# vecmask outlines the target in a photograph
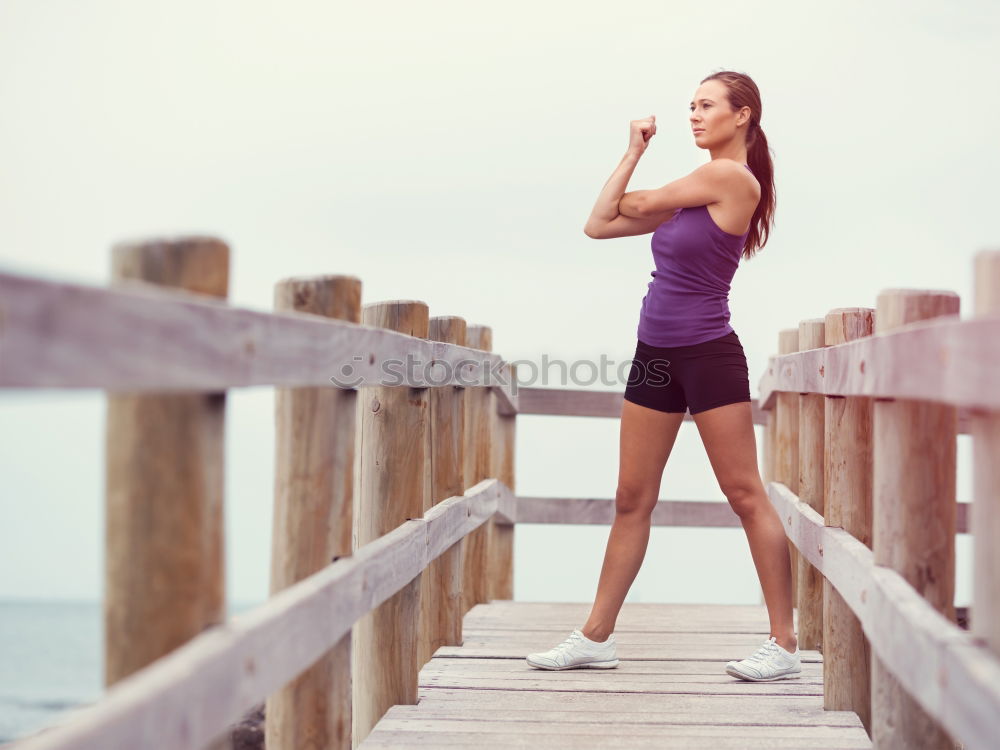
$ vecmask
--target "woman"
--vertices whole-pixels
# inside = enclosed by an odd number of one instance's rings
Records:
[[[747,75],[724,70],[703,79],[690,105],[690,124],[696,146],[708,150],[712,159],[691,173],[656,190],[625,191],[637,163],[656,131],[655,116],[631,122],[629,150],[603,189],[584,230],[589,237],[602,239],[651,233],[655,266],[640,312],[636,350],[624,396],[620,430],[620,459],[616,509],[594,604],[586,623],[553,649],[527,656],[528,665],[542,669],[611,668],[618,666],[613,631],[620,608],[644,558],[650,531],[650,517],[658,498],[662,473],[687,409],[693,417],[721,489],[743,523],[770,618],[770,638],[748,658],[726,664],[727,673],[743,680],[760,681],[798,676],[802,672],[792,616],[790,557],[781,521],[766,495],[758,470],[747,363],[737,334],[729,323],[728,292],[740,258],[751,258],[766,242],[774,207],[773,167],[760,123],[761,103],[757,87]]]

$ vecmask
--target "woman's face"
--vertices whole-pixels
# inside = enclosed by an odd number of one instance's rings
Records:
[[[726,87],[722,82],[713,79],[705,82],[697,89],[690,107],[689,119],[696,145],[705,148],[727,142],[737,134],[737,125],[745,122],[749,115],[749,107],[744,107],[742,113],[733,111],[730,106],[726,97]]]

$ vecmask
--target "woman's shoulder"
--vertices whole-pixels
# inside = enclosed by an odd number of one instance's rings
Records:
[[[718,168],[724,171],[727,178],[726,182],[730,185],[737,185],[741,186],[736,192],[744,196],[744,188],[759,199],[761,192],[761,187],[759,182],[749,166],[741,161],[725,157],[717,157],[713,162],[722,162]]]
[[[752,171],[748,165],[738,160],[727,157],[718,157],[711,160],[711,164],[715,165],[713,168],[720,171],[720,174],[727,174],[753,177]]]
[[[712,169],[714,181],[720,194],[718,200],[737,198],[741,200],[751,194],[755,195],[759,198],[761,187],[759,182],[748,165],[738,160],[726,157],[716,157],[702,167]]]

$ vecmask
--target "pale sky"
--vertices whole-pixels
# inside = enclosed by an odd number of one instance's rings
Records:
[[[346,3],[221,1],[144,2],[5,0],[0,12],[0,270],[101,285],[108,280],[111,244],[124,238],[209,232],[232,245],[231,302],[270,310],[274,284],[286,276],[348,273],[363,279],[363,301],[424,299],[433,315],[458,315],[493,328],[494,350],[509,360],[630,358],[639,309],[653,267],[648,236],[596,241],[581,232],[593,203],[627,146],[629,120],[656,114],[657,130],[629,189],[659,187],[709,159],[691,140],[688,105],[702,78],[724,67],[750,74],[763,94],[761,125],[770,140],[777,181],[776,220],[768,246],[736,272],[730,299],[732,322],[747,352],[753,394],[781,330],[840,306],[874,306],[879,289],[898,287],[949,289],[961,294],[963,318],[971,311],[973,254],[1000,245],[995,219],[1000,14],[994,2],[710,3],[505,2]],[[98,392],[0,392],[0,597],[99,599],[103,586],[103,396]],[[227,570],[229,598],[247,602],[266,598],[273,484],[273,400],[271,388],[232,390],[227,413]],[[645,563],[628,600],[758,603],[757,579],[742,530],[654,529]],[[518,419],[517,493],[611,498],[617,482],[618,420],[527,416]],[[515,599],[591,601],[609,528],[525,526],[517,532]],[[661,498],[722,499],[693,424],[687,423],[666,468]],[[969,445],[959,444],[959,499],[970,500]],[[959,537],[959,603],[968,598],[968,538]]]

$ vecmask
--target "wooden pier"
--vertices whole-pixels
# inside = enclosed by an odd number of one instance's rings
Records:
[[[9,745],[18,750],[195,750],[231,748],[235,725],[263,705],[269,750],[435,747],[613,747],[995,748],[1000,732],[1000,250],[976,254],[972,314],[962,319],[957,294],[944,290],[883,289],[872,307],[839,308],[789,323],[758,382],[752,420],[763,427],[763,484],[784,525],[792,553],[795,613],[803,674],[777,683],[747,683],[724,674],[725,661],[746,657],[769,633],[764,606],[626,604],[616,625],[620,665],[614,670],[535,671],[523,657],[549,647],[583,624],[590,604],[541,604],[513,601],[514,539],[518,523],[611,524],[617,516],[615,498],[525,497],[515,487],[515,439],[518,414],[619,419],[623,392],[517,386],[516,368],[492,351],[492,329],[453,315],[432,316],[419,299],[361,303],[361,280],[344,274],[279,280],[272,312],[228,305],[229,246],[213,237],[174,237],[116,245],[107,288],[0,272],[0,388],[99,389],[107,394],[106,447],[105,694],[47,729]],[[224,477],[226,393],[250,385],[276,388],[274,519],[270,600],[248,612],[225,618]],[[726,499],[663,499],[651,513],[652,525],[741,527]],[[955,607],[955,535],[973,535],[974,601],[962,617]],[[973,448],[973,498],[956,498],[958,435],[969,435]]]
[[[638,749],[871,748],[871,742],[855,712],[823,709],[822,654],[803,650],[801,677],[756,684],[731,677],[721,668],[729,659],[742,659],[768,637],[769,627],[765,608],[755,605],[625,604],[615,629],[620,663],[615,669],[546,671],[527,666],[524,654],[557,642],[586,619],[590,604],[496,601],[477,605],[465,615],[463,645],[440,648],[420,672],[418,705],[394,705],[359,746],[363,750],[414,748],[562,748],[577,750],[608,748]]]

